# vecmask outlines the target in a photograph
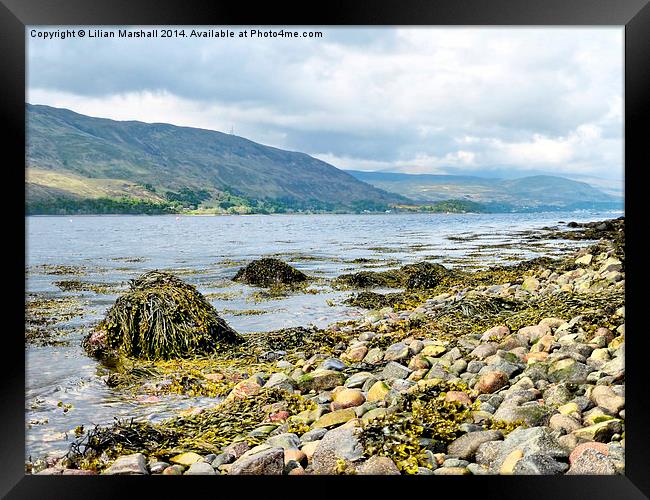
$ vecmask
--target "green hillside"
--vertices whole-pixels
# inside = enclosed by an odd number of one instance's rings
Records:
[[[27,208],[30,213],[69,213],[93,211],[99,199],[104,205],[128,199],[132,209],[138,212],[138,201],[148,207],[159,205],[161,211],[172,211],[180,208],[237,212],[276,212],[300,210],[323,211],[341,211],[384,210],[392,204],[408,201],[403,197],[375,188],[328,164],[303,153],[286,151],[262,145],[240,137],[209,130],[133,121],[118,121],[89,117],[64,109],[27,104]]]

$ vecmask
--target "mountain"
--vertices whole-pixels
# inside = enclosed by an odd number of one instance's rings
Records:
[[[32,213],[51,213],[52,206],[62,210],[101,211],[110,200],[153,206],[214,207],[224,210],[239,208],[262,211],[307,210],[383,210],[391,204],[408,201],[403,197],[371,186],[327,163],[300,152],[292,152],[262,145],[240,137],[215,131],[157,123],[151,124],[135,121],[117,121],[86,116],[69,110],[40,105],[27,104],[27,204]]]
[[[351,175],[376,187],[408,197],[419,203],[433,203],[445,200],[464,200],[481,204],[486,208],[496,210],[546,209],[561,208],[622,208],[623,199],[605,193],[584,182],[580,182],[557,176],[539,175],[518,178],[514,179],[486,178],[475,176],[412,174],[381,172],[367,172],[348,170]]]

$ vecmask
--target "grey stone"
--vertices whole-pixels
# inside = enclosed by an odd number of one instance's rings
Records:
[[[468,363],[467,368],[467,372],[474,373],[479,373],[481,369],[485,366],[485,363],[481,361],[475,360],[473,360]]]
[[[494,415],[494,419],[512,423],[521,420],[531,427],[543,426],[548,425],[551,417],[556,411],[555,409],[535,402],[531,402],[519,406],[502,404]]]
[[[303,443],[320,440],[327,433],[327,429],[323,428],[315,428],[303,434],[300,439]]]
[[[412,371],[405,366],[393,361],[391,361],[385,366],[383,370],[380,378],[385,379],[405,379]]]
[[[568,464],[555,460],[554,458],[547,455],[539,454],[531,454],[519,460],[516,464],[513,470],[513,474],[518,475],[551,475],[562,474],[569,468]]]
[[[152,475],[153,474],[159,474],[170,465],[169,463],[165,462],[153,462],[152,464],[151,462],[149,469]]]
[[[383,357],[384,361],[399,361],[405,359],[409,356],[409,352],[408,345],[402,342],[399,342],[388,347],[385,352]]]
[[[185,475],[216,475],[214,468],[210,464],[203,462],[196,462],[191,464],[189,468],[185,473]]]
[[[524,457],[532,455],[545,455],[555,458],[565,459],[569,456],[569,451],[562,447],[554,436],[551,430],[547,427],[532,427],[528,428],[520,428],[516,429],[509,434],[504,441],[494,441],[481,444],[476,453],[476,462],[482,465],[486,465],[495,473],[499,473],[501,466],[506,458],[513,450],[518,449],[522,451]]]
[[[235,461],[236,457],[230,453],[225,452],[216,456],[215,459],[211,462],[212,468],[217,468],[222,465],[226,464],[230,464]]]
[[[481,431],[471,432],[460,437],[450,443],[447,450],[448,456],[457,457],[466,460],[470,460],[474,458],[477,450],[481,444],[492,441],[503,440],[503,434],[497,430],[487,430]]]
[[[366,380],[374,376],[369,372],[358,372],[349,377],[345,382],[344,386],[348,388],[361,388]]]
[[[340,459],[349,464],[357,462],[363,458],[364,450],[358,438],[358,430],[355,428],[339,428],[328,431],[319,443],[314,453],[312,460],[312,467],[315,474],[335,474],[337,467],[337,461]]]
[[[234,462],[230,467],[230,475],[282,475],[284,470],[284,450],[281,448],[268,448],[254,453],[248,452]]]
[[[284,373],[276,372],[271,375],[268,380],[264,386],[266,388],[278,388],[290,392],[294,389],[296,385],[295,381],[285,374]]]
[[[280,447],[284,449],[298,449],[300,445],[300,438],[296,434],[292,433],[285,433],[277,435],[267,438],[266,444],[273,447]]]
[[[544,391],[543,396],[544,400],[546,404],[556,406],[560,406],[565,404],[569,402],[573,396],[572,392],[567,388],[566,384],[562,383],[549,385]]]
[[[466,467],[470,463],[466,460],[464,460],[457,458],[448,458],[443,462],[442,466],[445,467]]]
[[[475,463],[470,463],[467,467],[468,470],[474,475],[491,475],[491,473],[489,469],[488,468]]]
[[[320,368],[326,370],[343,371],[347,366],[340,359],[336,358],[327,358],[320,366]]]
[[[142,453],[129,454],[131,455],[121,456],[103,473],[109,475],[144,475],[148,474],[145,457]]]

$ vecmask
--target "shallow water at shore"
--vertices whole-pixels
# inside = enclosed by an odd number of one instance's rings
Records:
[[[27,294],[46,298],[79,297],[83,313],[55,326],[65,331],[60,338],[65,344],[52,346],[27,346],[26,400],[27,458],[65,452],[76,426],[110,423],[115,416],[160,419],[182,408],[215,402],[206,398],[166,397],[155,403],[144,403],[107,387],[101,377],[109,373],[84,353],[78,344],[89,327],[100,319],[129,280],[150,269],[168,269],[199,288],[232,326],[242,332],[256,332],[309,324],[321,326],[360,315],[360,311],[340,303],[351,292],[333,291],[325,281],[343,273],[364,269],[375,270],[427,259],[451,267],[483,267],[545,255],[558,255],[589,242],[526,240],[522,232],[571,221],[583,222],[615,217],[620,213],[585,212],[577,213],[449,215],[431,214],[248,216],[217,217],[129,216],[33,217],[27,218]],[[323,278],[308,287],[318,293],[302,293],[268,299],[259,296],[260,290],[229,281],[241,265],[263,256],[276,256],[314,277]],[[66,280],[105,286],[97,291],[64,291],[54,283]]]

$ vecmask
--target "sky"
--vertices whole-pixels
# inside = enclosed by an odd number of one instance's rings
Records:
[[[27,27],[27,102],[71,109],[87,115],[114,119],[169,123],[234,133],[260,143],[309,154],[344,169],[513,177],[543,173],[581,179],[606,188],[623,184],[623,29],[619,27],[591,28],[421,28],[399,27],[349,28],[289,27],[298,31],[322,31],[321,38],[188,38],[88,38],[45,39],[29,35],[31,30],[54,31],[67,27]],[[131,31],[153,28],[129,27]],[[229,28],[237,34],[242,28]],[[117,32],[118,27],[103,28]]]

